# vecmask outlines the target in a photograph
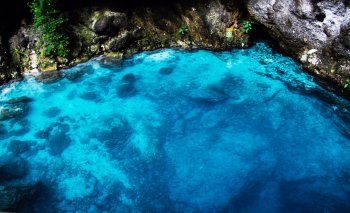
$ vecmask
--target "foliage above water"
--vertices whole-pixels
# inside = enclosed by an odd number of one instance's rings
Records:
[[[344,87],[345,89],[349,88],[350,84],[350,79],[346,79],[345,82]]]
[[[183,23],[179,30],[178,29],[178,34],[182,37],[183,37],[189,34],[189,30],[187,26],[185,26],[187,25]]]
[[[34,17],[34,27],[38,30],[42,37],[41,38],[39,45],[43,50],[41,55],[45,57],[50,56],[54,56],[67,57],[69,52],[68,46],[69,44],[69,40],[68,36],[64,33],[63,28],[65,21],[65,19],[60,15],[60,11],[55,8],[56,0],[33,0],[29,5],[32,13]]]
[[[243,24],[242,28],[242,32],[247,34],[252,29],[250,21],[245,20],[245,21],[242,22],[242,26]]]

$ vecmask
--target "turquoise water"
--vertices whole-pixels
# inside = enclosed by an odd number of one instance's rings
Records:
[[[8,108],[22,110],[15,118],[0,120],[0,159],[15,159],[20,168],[12,167],[13,175],[0,174],[0,186],[29,185],[40,181],[43,187],[30,201],[20,205],[17,210],[24,212],[279,212],[350,212],[350,103],[322,89],[290,59],[274,52],[265,43],[259,43],[250,49],[225,52],[195,51],[191,52],[167,49],[137,54],[121,63],[113,63],[101,57],[64,71],[66,76],[62,80],[51,83],[39,83],[32,77],[3,87],[0,92],[1,109]],[[22,96],[30,98],[10,104],[5,101]]]

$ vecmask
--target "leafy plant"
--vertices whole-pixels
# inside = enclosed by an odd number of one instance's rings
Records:
[[[249,32],[252,28],[252,26],[250,22],[250,21],[245,20],[245,21],[242,22],[242,32],[246,34],[249,33]]]
[[[183,37],[189,34],[189,30],[186,25],[186,24],[183,23],[179,30],[178,29],[178,34],[182,37]]]
[[[54,8],[57,0],[32,0],[29,6],[34,17],[34,26],[42,36],[41,41],[40,39],[39,44],[43,49],[43,53],[42,53],[44,57],[49,56],[54,56],[67,57],[69,53],[68,44],[69,46],[69,39],[67,35],[63,32],[63,28],[65,21],[60,15],[60,11]]]
[[[350,79],[346,79],[345,81],[344,88],[347,89],[350,85]]]

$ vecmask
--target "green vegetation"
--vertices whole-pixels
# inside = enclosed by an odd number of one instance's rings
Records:
[[[346,79],[345,82],[344,87],[345,89],[349,88],[350,84],[350,79]]]
[[[44,49],[43,50],[41,55],[45,57],[52,56],[67,57],[69,52],[68,46],[69,44],[69,39],[67,35],[63,32],[63,28],[65,21],[60,15],[60,11],[54,8],[57,0],[33,0],[29,4],[31,11],[34,17],[34,27],[39,30],[37,31],[41,34],[42,38],[39,43],[40,48]]]
[[[245,20],[245,21],[242,22],[242,32],[246,34],[249,33],[249,32],[252,28],[250,21]]]
[[[178,29],[178,34],[182,37],[183,37],[189,34],[189,30],[186,25],[186,24],[183,23],[179,30]]]

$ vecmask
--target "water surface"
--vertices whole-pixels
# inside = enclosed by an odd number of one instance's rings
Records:
[[[28,107],[21,117],[1,121],[0,158],[13,158],[26,163],[24,174],[10,180],[0,181],[0,185],[25,184],[42,181],[44,187],[36,200],[19,210],[30,212],[231,212],[350,212],[350,124],[349,103],[321,88],[290,59],[274,52],[262,42],[249,49],[218,53],[207,51],[188,52],[168,49],[138,54],[120,63],[110,64],[104,59],[96,59],[64,71],[67,77],[54,83],[40,83],[30,77],[23,81],[5,86],[0,92],[2,107],[8,107],[7,100],[23,96],[32,98],[18,107]]]

